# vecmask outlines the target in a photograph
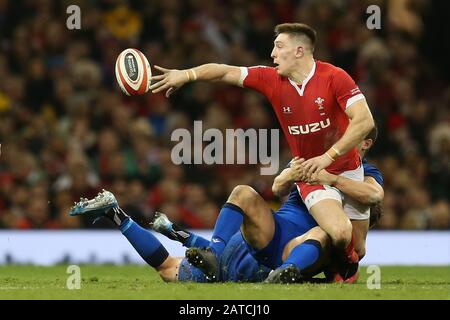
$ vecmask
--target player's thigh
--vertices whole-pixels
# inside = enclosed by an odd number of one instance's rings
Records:
[[[174,257],[170,256],[157,268],[156,268],[161,278],[166,282],[173,282],[178,281],[178,276],[179,268],[182,258],[180,257]]]
[[[360,259],[365,256],[365,249],[366,239],[369,227],[369,219],[364,219],[366,220],[353,220],[351,221],[353,228],[353,234],[355,238],[355,250],[357,253]]]
[[[244,220],[241,229],[245,240],[253,247],[257,249],[264,248],[273,238],[275,227],[272,211],[264,199],[252,188],[248,186],[242,185],[235,187],[227,201],[240,207],[244,213]]]
[[[299,246],[307,240],[314,240],[318,241],[323,249],[327,248],[329,244],[330,239],[327,233],[321,228],[318,225],[302,235],[292,239],[287,243],[283,250],[282,260],[285,261],[295,247]]]
[[[343,209],[342,200],[342,193],[336,188],[324,185],[309,185],[305,183],[299,183],[298,186],[301,196],[310,213],[314,218],[319,226],[330,235],[334,244],[339,247],[346,246],[351,240],[351,231],[352,226],[349,219]]]
[[[255,207],[255,212],[257,209],[258,213],[251,216],[245,216],[241,229],[242,234],[246,242],[250,244],[253,248],[257,249],[261,249],[267,246],[274,236],[275,230],[275,224],[272,211],[266,204]]]
[[[340,202],[336,200],[332,199],[324,199],[314,204],[310,209],[310,212],[320,227],[332,238],[333,242],[343,242],[347,243],[351,241],[352,225],[349,219],[344,211]]]
[[[251,187],[247,185],[237,185],[233,190],[228,198],[227,202],[231,203],[241,208],[245,215],[251,219],[257,219],[261,217],[261,210],[265,208],[269,208],[267,204],[264,199],[260,196],[258,192]]]

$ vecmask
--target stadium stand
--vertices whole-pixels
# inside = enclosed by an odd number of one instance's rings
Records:
[[[277,128],[277,122],[267,102],[258,94],[235,87],[202,83],[191,84],[168,99],[161,95],[148,94],[138,97],[127,97],[120,92],[114,78],[114,63],[119,52],[128,47],[140,48],[151,63],[174,68],[183,68],[209,62],[220,62],[238,65],[269,65],[274,25],[283,22],[302,21],[315,27],[319,34],[316,57],[342,67],[356,79],[366,96],[379,127],[380,137],[368,156],[383,172],[385,179],[384,215],[378,229],[450,229],[450,95],[448,58],[450,54],[448,44],[438,41],[444,21],[437,16],[446,10],[430,10],[434,2],[414,1],[407,7],[388,1],[376,1],[383,9],[381,30],[366,29],[366,1],[290,1],[201,0],[183,1],[166,0],[157,3],[144,1],[80,1],[82,12],[81,30],[67,30],[65,22],[67,17],[65,1],[0,1],[0,142],[3,148],[0,163],[0,228],[22,229],[109,228],[110,224],[97,224],[68,217],[68,209],[80,196],[91,197],[103,188],[112,190],[126,211],[133,215],[150,217],[156,209],[162,211],[181,226],[199,229],[213,227],[218,210],[235,184],[253,185],[276,208],[280,201],[271,192],[272,176],[260,176],[258,165],[192,165],[178,166],[172,163],[170,133],[177,128],[192,128],[194,120],[202,120],[205,128]],[[289,161],[289,148],[282,143],[281,164]]]

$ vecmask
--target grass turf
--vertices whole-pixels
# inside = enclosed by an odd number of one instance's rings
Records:
[[[201,299],[241,300],[288,299],[446,299],[450,298],[450,267],[388,266],[381,266],[381,288],[368,290],[366,282],[370,275],[365,268],[361,268],[360,277],[357,284],[352,285],[340,284],[306,284],[288,285],[229,283],[209,284],[187,283],[164,283],[155,271],[149,267],[136,265],[120,266],[105,266],[81,265],[81,290],[68,290],[66,286],[68,274],[64,265],[51,267],[21,266],[0,266],[0,299],[154,299],[161,300],[190,299],[194,300]]]

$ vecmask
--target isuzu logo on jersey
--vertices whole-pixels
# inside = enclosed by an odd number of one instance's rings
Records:
[[[326,120],[321,120],[320,122],[316,122],[308,124],[296,126],[288,126],[289,133],[293,135],[307,134],[310,133],[316,132],[329,126],[330,126],[330,121],[328,117]]]

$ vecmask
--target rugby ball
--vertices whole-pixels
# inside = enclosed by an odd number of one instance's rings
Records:
[[[116,60],[115,69],[115,73],[117,81],[122,91],[129,96],[132,95],[140,95],[146,93],[149,89],[151,83],[150,79],[151,75],[151,69],[148,60],[142,52],[136,49],[128,48],[120,53]]]

